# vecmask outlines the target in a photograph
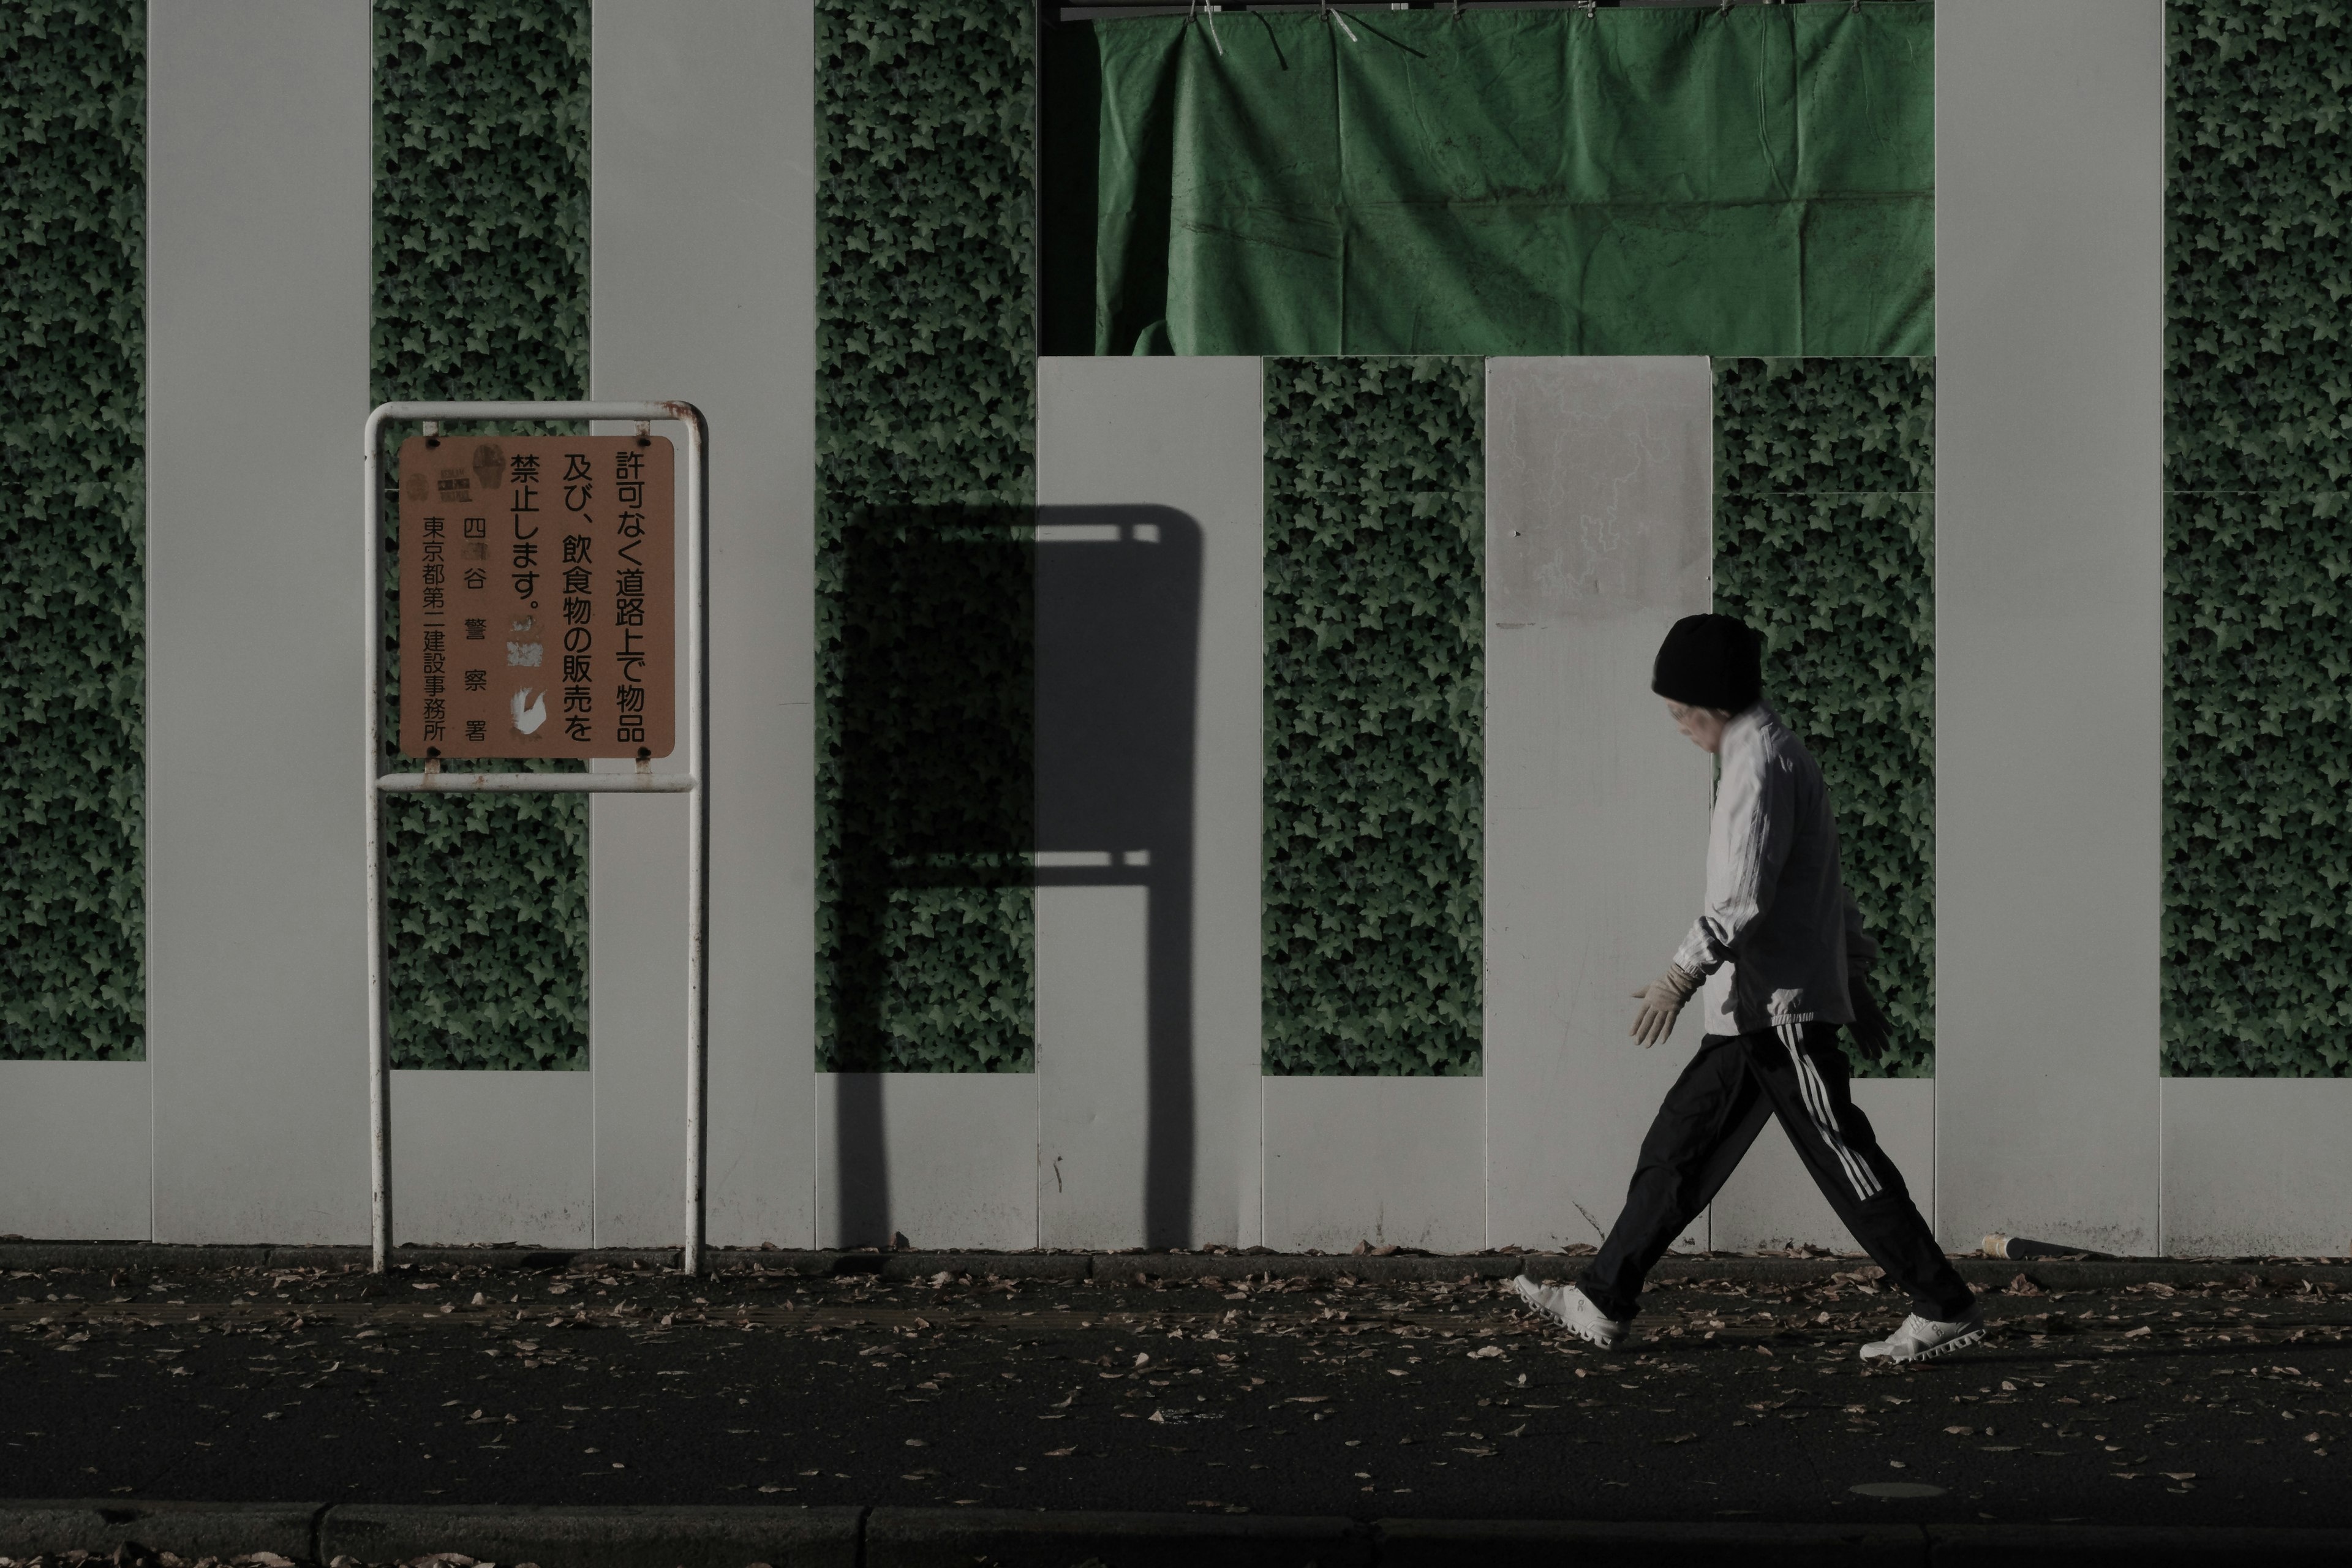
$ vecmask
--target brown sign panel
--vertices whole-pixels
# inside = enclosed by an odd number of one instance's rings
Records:
[[[668,438],[631,437],[412,437],[400,447],[399,745],[410,758],[627,758],[667,756],[675,745],[674,447]]]

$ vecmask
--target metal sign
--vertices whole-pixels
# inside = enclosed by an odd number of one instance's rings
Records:
[[[418,758],[666,758],[675,747],[674,446],[667,437],[640,436],[500,437],[415,436],[400,447],[399,748]]]
[[[681,1270],[701,1271],[707,1150],[708,1037],[705,985],[709,886],[709,697],[708,600],[709,527],[707,421],[688,402],[388,402],[371,412],[363,428],[360,535],[362,706],[353,761],[363,763],[372,1259],[383,1273],[394,1241],[382,796],[388,794],[621,794],[684,795],[687,837],[684,1180]],[[409,755],[425,747],[423,771],[388,773],[383,726],[383,507],[394,494],[403,501],[402,669]],[[440,437],[439,421],[630,421],[635,437],[527,438]],[[442,765],[454,745],[460,755],[629,756],[634,769],[568,773],[467,772]],[[654,422],[672,422],[684,431],[685,593],[673,595],[671,442],[650,435]],[[671,749],[672,640],[683,660],[684,765],[656,771],[650,759]],[[426,433],[404,446],[401,486],[386,490],[383,444],[388,426],[423,420]],[[542,680],[554,689],[547,720],[524,728],[538,698],[516,705],[513,682]],[[481,519],[482,557],[465,555],[467,519]],[[587,685],[586,707],[567,717],[564,687]],[[477,663],[452,655],[496,642],[499,657]],[[467,616],[457,594],[487,595],[484,616]],[[443,739],[425,741],[428,696]],[[683,596],[684,634],[673,639],[674,599]],[[563,660],[586,658],[586,680],[572,679]],[[488,700],[488,713],[455,706],[456,699]],[[576,650],[563,647],[572,626],[586,633]],[[483,720],[482,740],[467,742],[467,722]],[[471,618],[486,621],[481,638],[464,636]],[[468,692],[466,673],[483,670],[480,689]],[[628,589],[643,570],[643,604]]]

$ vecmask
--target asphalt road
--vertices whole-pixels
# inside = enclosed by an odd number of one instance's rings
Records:
[[[0,1496],[362,1501],[955,1505],[1426,1517],[2325,1524],[2351,1523],[2352,1301],[2331,1289],[2210,1285],[1987,1297],[1998,1330],[1988,1347],[1915,1368],[1864,1370],[1854,1348],[1899,1322],[1904,1306],[1858,1277],[1794,1287],[1700,1282],[1654,1289],[1635,1343],[1601,1353],[1529,1320],[1495,1284],[1337,1286],[1276,1279],[1124,1286],[942,1279],[931,1285],[740,1272],[698,1281],[599,1266],[554,1277],[458,1268],[402,1269],[384,1285],[354,1273],[235,1271],[163,1278],[57,1270],[0,1279]],[[1853,1489],[1891,1484],[1932,1493],[1889,1498]]]

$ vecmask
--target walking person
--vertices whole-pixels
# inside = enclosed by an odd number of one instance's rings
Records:
[[[1697,994],[1705,1034],[1644,1137],[1626,1201],[1600,1251],[1574,1285],[1545,1286],[1522,1274],[1513,1286],[1528,1305],[1592,1343],[1610,1349],[1627,1335],[1646,1273],[1736,1169],[1769,1116],[1777,1116],[1811,1174],[1850,1232],[1912,1301],[1913,1314],[1890,1338],[1863,1345],[1863,1360],[1907,1363],[1976,1343],[1986,1331],[1972,1292],[1948,1260],[1849,1092],[1847,1068],[1835,1034],[1842,1025],[1883,1049],[1885,1025],[1863,977],[1877,949],[1841,882],[1838,833],[1816,762],[1762,698],[1760,636],[1732,616],[1687,616],[1672,627],[1655,659],[1653,686],[1682,733],[1721,761],[1707,845],[1706,906],[1663,975],[1643,991],[1632,1035],[1645,1049],[1668,1037],[1683,1007]]]

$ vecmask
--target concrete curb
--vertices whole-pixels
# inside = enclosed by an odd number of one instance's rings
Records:
[[[740,1568],[757,1562],[776,1568],[856,1568],[866,1510],[854,1506],[801,1509],[663,1507],[533,1507],[382,1504],[337,1506],[324,1511],[312,1560],[326,1563],[346,1554],[369,1563],[394,1563],[437,1552],[457,1552],[488,1563],[537,1563],[543,1568]]]
[[[1829,1564],[1877,1568],[2315,1568],[2352,1559],[2352,1529],[1963,1524],[1746,1524],[1694,1522],[1389,1520],[1202,1514],[788,1507],[574,1507],[284,1503],[250,1504],[0,1500],[0,1555],[20,1558],[78,1549],[100,1555],[127,1542],[192,1558],[272,1552],[298,1562],[326,1563],[341,1554],[381,1564],[439,1552],[542,1568],[964,1568],[979,1560],[1002,1568],[1066,1568],[1092,1560],[1123,1568],[1171,1568],[1207,1562],[1249,1568],[1434,1568],[1475,1559],[1573,1562],[1580,1568],[1659,1568],[1667,1563],[1751,1568]]]
[[[929,1279],[938,1273],[1074,1283],[1271,1277],[1370,1283],[1508,1278],[1523,1271],[1543,1279],[1572,1279],[1585,1265],[1583,1256],[1559,1254],[1339,1255],[1269,1253],[1028,1252],[718,1249],[709,1255],[715,1272],[756,1268],[809,1276],[867,1274],[899,1282]],[[2152,1282],[2294,1285],[2305,1280],[2352,1287],[2352,1262],[2270,1258],[2136,1258],[2019,1261],[1958,1257],[1955,1266],[1972,1284],[1998,1286],[2023,1272],[2048,1289],[2095,1289]],[[204,1246],[133,1242],[0,1241],[0,1269],[128,1269],[147,1273],[239,1268],[347,1268],[363,1267],[370,1258],[364,1247]],[[677,1250],[404,1247],[394,1254],[394,1267],[472,1268],[551,1273],[574,1267],[677,1268]],[[1720,1279],[1738,1283],[1802,1283],[1868,1266],[1864,1258],[1675,1255],[1661,1260],[1651,1278],[1675,1283]]]
[[[2197,1527],[1978,1524],[1926,1526],[1931,1568],[2214,1568],[2218,1565],[2283,1568],[2343,1563],[2352,1557],[2352,1529],[2247,1527]]]
[[[969,1568],[977,1562],[1011,1568],[1063,1568],[1092,1561],[1122,1568],[1193,1568],[1207,1563],[1222,1568],[1372,1568],[1375,1546],[1372,1529],[1344,1519],[1135,1512],[1040,1512],[1008,1510],[876,1509],[866,1521],[863,1563],[866,1568]]]
[[[115,1500],[0,1501],[0,1555],[17,1557],[76,1548],[101,1555],[128,1542],[191,1558],[268,1552],[299,1561],[311,1557],[317,1521],[328,1506],[320,1502],[244,1503],[189,1502],[129,1502]]]
[[[1656,1563],[1721,1565],[1725,1568],[1810,1568],[1821,1564],[1917,1568],[1931,1561],[1929,1543],[1920,1526],[1756,1525],[1685,1522],[1624,1522],[1385,1520],[1378,1522],[1379,1568],[1451,1568],[1475,1556],[1511,1562],[1549,1561],[1573,1563],[1580,1568],[1653,1568]]]
[[[1566,1561],[1583,1568],[1654,1568],[1662,1563],[1727,1568],[1805,1568],[1822,1563],[1914,1568],[2251,1568],[2342,1563],[2352,1550],[2352,1530],[2276,1528],[1948,1524],[1857,1526],[1624,1522],[1430,1521],[1393,1520],[1376,1523],[1377,1568],[1449,1568],[1476,1553],[1513,1561]]]

